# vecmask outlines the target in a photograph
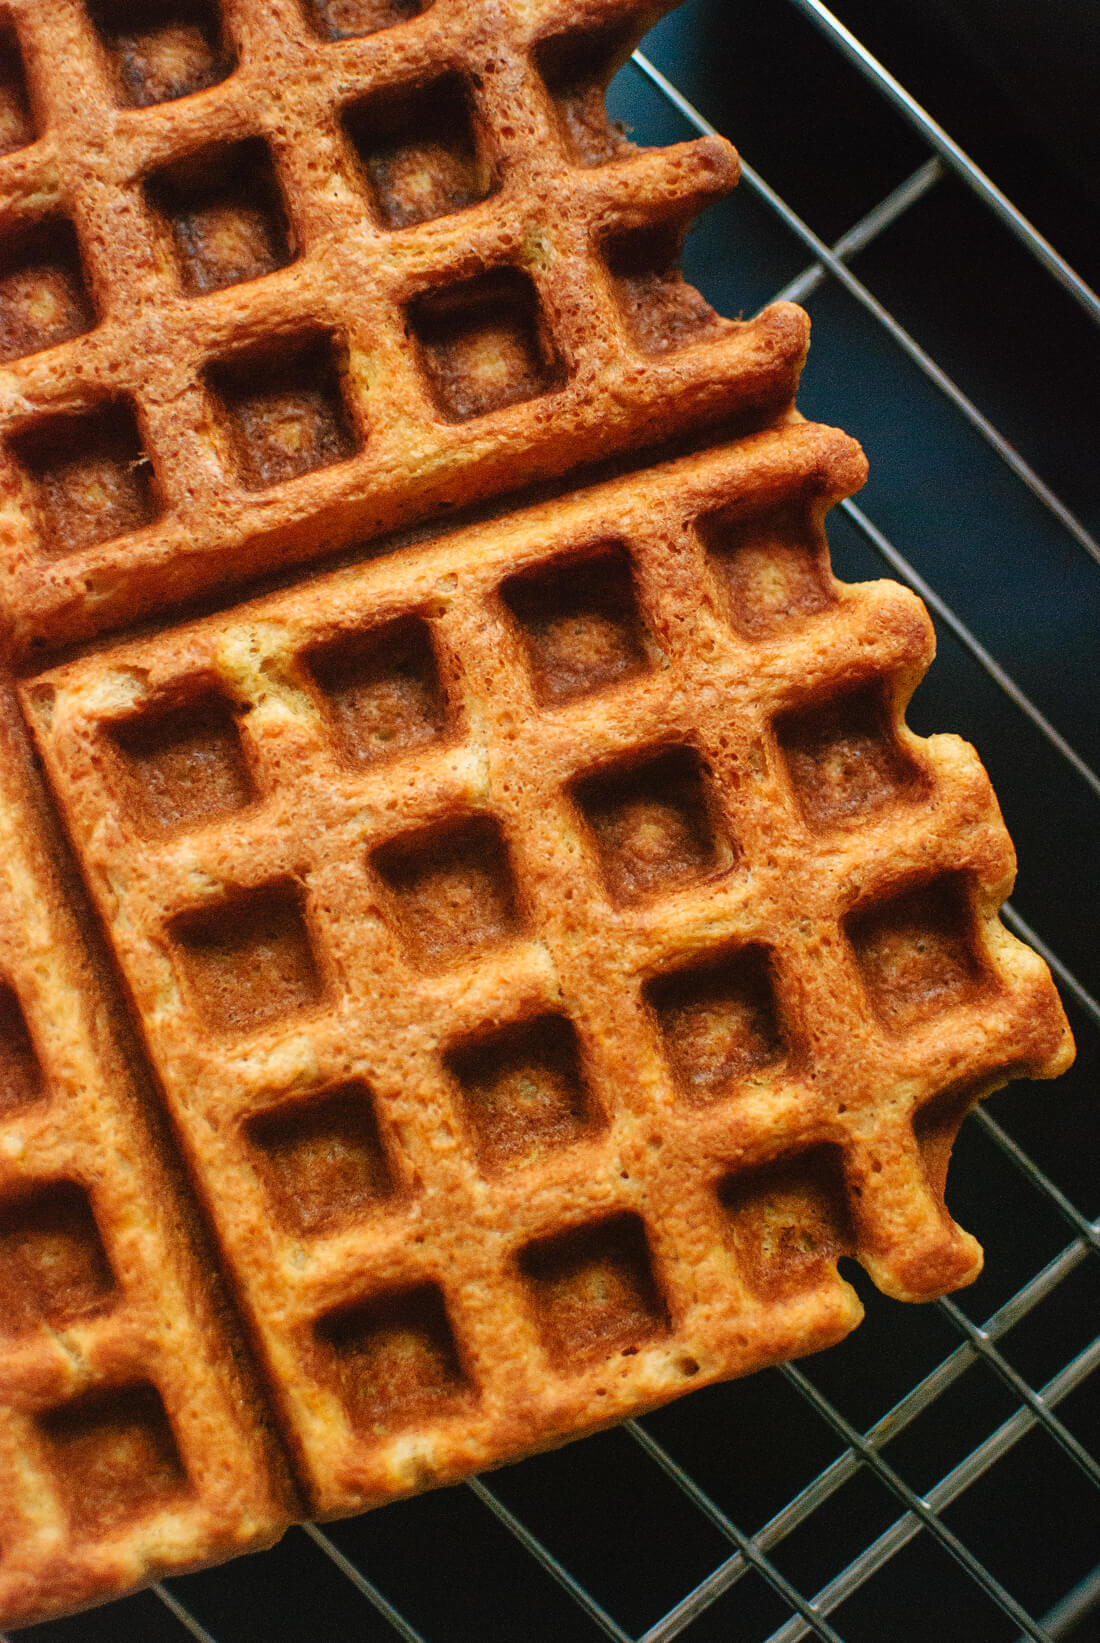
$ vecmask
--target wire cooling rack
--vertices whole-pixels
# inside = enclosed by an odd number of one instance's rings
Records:
[[[919,591],[935,616],[941,654],[909,713],[916,730],[959,729],[983,752],[1021,853],[1021,879],[1005,920],[1052,963],[1079,1038],[1078,1067],[1056,1086],[1014,1086],[964,1125],[948,1182],[953,1211],[986,1245],[987,1269],[972,1291],[928,1308],[903,1308],[860,1283],[869,1316],[849,1341],[818,1359],[704,1391],[641,1421],[469,1484],[330,1527],[295,1530],[272,1552],[166,1584],[117,1605],[20,1634],[43,1643],[382,1643],[580,1643],[605,1636],[621,1643],[792,1643],[803,1637],[873,1643],[1097,1639],[1100,1631],[1100,1400],[1089,1377],[1100,1361],[1097,1080],[1100,1008],[1089,993],[1100,824],[1100,726],[1093,706],[1100,661],[1100,558],[1089,434],[1100,300],[945,132],[817,0],[756,0],[756,12],[795,56],[770,124],[797,137],[776,159],[787,199],[746,162],[742,186],[689,244],[687,274],[728,314],[783,294],[809,305],[815,337],[800,402],[807,415],[840,424],[864,440],[873,464],[868,490],[831,516],[836,571],[852,581],[887,572]],[[747,50],[739,7],[693,0],[654,32],[612,87],[612,108],[645,144],[714,129],[691,100]],[[733,107],[728,134],[748,148]],[[844,110],[824,132],[822,109]]]

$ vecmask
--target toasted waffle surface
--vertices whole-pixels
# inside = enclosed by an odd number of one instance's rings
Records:
[[[6,632],[0,758],[0,1626],[42,1617],[275,1538],[294,1517],[345,1514],[565,1440],[709,1382],[832,1344],[859,1321],[860,1305],[836,1264],[853,1255],[888,1294],[919,1300],[970,1281],[981,1251],[944,1208],[946,1161],[967,1108],[1009,1077],[1060,1071],[1069,1038],[1046,968],[997,921],[1015,863],[983,769],[962,741],[913,735],[903,712],[933,653],[926,612],[900,587],[835,581],[821,522],[865,475],[858,446],[792,411],[808,322],[787,303],[744,323],[721,320],[677,275],[678,242],[693,213],[736,181],[737,156],[718,138],[640,153],[606,120],[602,88],[658,7],[599,0],[6,0],[0,11],[0,583]]]
[[[7,727],[0,742],[0,1308],[0,1612],[6,1625],[99,1599],[147,1580],[272,1542],[294,1511],[284,1468],[252,1377],[244,1367],[220,1282],[156,1127],[151,1129],[134,1083],[106,1021],[103,996],[56,874],[38,839],[42,826],[20,750]]]
[[[889,1294],[919,1299],[972,1279],[981,1253],[943,1208],[943,1173],[954,1130],[976,1097],[1019,1070],[1051,1070],[1064,1055],[1065,1027],[1044,966],[996,921],[1014,862],[982,766],[955,737],[915,738],[900,715],[933,650],[920,602],[891,583],[846,587],[831,577],[820,521],[827,504],[862,481],[859,448],[836,431],[798,424],[598,487],[36,675],[24,695],[54,790],[116,949],[168,1102],[257,1337],[312,1511],[336,1514],[450,1477],[659,1402],[690,1385],[827,1345],[857,1322],[860,1307],[835,1262],[853,1252]]]
[[[722,418],[760,427],[789,407],[808,338],[805,315],[784,303],[745,323],[720,319],[678,277],[675,254],[687,221],[737,180],[737,155],[717,137],[639,153],[606,121],[602,84],[659,7],[557,0],[435,0],[430,6],[273,1],[14,0],[10,6],[34,103],[0,166],[6,245],[0,247],[0,573],[22,642],[81,635],[254,570],[311,556],[412,519]]]

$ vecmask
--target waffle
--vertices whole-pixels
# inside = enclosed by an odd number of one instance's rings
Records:
[[[382,530],[717,421],[761,427],[790,407],[809,332],[805,314],[784,302],[743,323],[720,319],[677,275],[676,251],[690,217],[737,181],[737,155],[717,137],[639,153],[606,120],[602,84],[660,8],[615,0],[538,0],[508,10],[471,0],[168,0],[10,0],[32,99],[9,60],[11,143],[33,140],[0,160],[0,201],[7,241],[0,264],[0,333],[5,411],[0,427],[0,584],[21,644],[79,637],[253,572],[359,543]]]
[[[161,1136],[146,1120],[147,1097],[123,1058],[89,954],[90,944],[66,905],[67,894],[39,840],[44,827],[19,746],[6,727],[0,745],[0,1288],[0,1546],[0,1610],[7,1625],[99,1599],[150,1579],[271,1543],[294,1510],[287,1472],[204,1241]]]
[[[21,1624],[274,1539],[291,1520],[348,1514],[578,1436],[702,1385],[835,1343],[861,1316],[837,1261],[855,1256],[889,1295],[921,1300],[972,1280],[981,1251],[944,1208],[946,1161],[967,1108],[1009,1077],[1057,1073],[1072,1051],[1047,969],[997,921],[1015,865],[984,771],[963,742],[911,733],[904,709],[933,652],[921,603],[891,583],[847,587],[832,577],[822,518],[865,477],[855,442],[792,411],[807,320],[783,303],[746,322],[721,321],[675,272],[679,239],[693,212],[736,180],[736,155],[718,138],[640,154],[606,121],[601,89],[654,9],[619,1],[374,0],[7,0],[0,47],[0,573],[7,646],[0,751],[0,1320],[3,1350],[0,1625]]]
[[[1015,866],[983,769],[963,742],[912,735],[901,709],[932,656],[931,626],[917,598],[888,582],[846,588],[831,577],[819,521],[827,505],[863,479],[859,447],[837,431],[796,424],[660,466],[45,670],[24,684],[24,700],[56,799],[109,932],[174,1122],[247,1315],[311,1511],[347,1513],[600,1425],[696,1385],[833,1343],[861,1311],[835,1263],[854,1253],[888,1294],[921,1299],[973,1279],[981,1253],[944,1210],[943,1177],[954,1129],[977,1096],[1019,1071],[1051,1072],[1065,1056],[1065,1026],[1044,966],[996,921]]]

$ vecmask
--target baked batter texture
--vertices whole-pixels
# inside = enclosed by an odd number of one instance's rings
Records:
[[[24,1624],[274,1540],[291,1521],[351,1513],[581,1435],[704,1384],[834,1344],[860,1320],[860,1303],[836,1263],[854,1256],[888,1295],[921,1301],[973,1280],[982,1255],[943,1204],[950,1145],[969,1107],[1007,1079],[1060,1072],[1073,1050],[1046,966],[999,923],[1015,859],[978,756],[956,737],[912,734],[904,710],[934,651],[921,602],[888,581],[848,587],[832,575],[823,518],[866,474],[857,444],[793,410],[809,322],[790,304],[723,321],[678,276],[678,244],[693,214],[736,181],[737,156],[718,138],[638,153],[604,114],[605,81],[660,9],[610,0],[6,0],[0,104],[0,585],[5,633],[0,726],[0,1626]]]

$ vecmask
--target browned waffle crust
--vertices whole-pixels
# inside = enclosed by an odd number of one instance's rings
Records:
[[[270,1543],[280,1531],[293,1499],[263,1404],[246,1369],[209,1254],[163,1146],[143,1115],[141,1096],[105,1018],[105,1002],[57,875],[39,840],[44,827],[20,752],[6,727],[0,745],[0,1365],[0,1611],[6,1624],[110,1596],[148,1578],[150,1568],[186,1568]]]
[[[971,1280],[981,1252],[944,1209],[946,1159],[968,1106],[1011,1076],[1060,1071],[1070,1042],[1046,968],[997,921],[1015,865],[984,771],[960,740],[911,734],[903,710],[933,651],[920,601],[888,582],[846,587],[831,576],[822,518],[865,474],[858,446],[790,413],[806,322],[786,305],[742,325],[719,321],[674,273],[683,221],[735,171],[717,140],[639,156],[605,123],[601,84],[651,12],[622,4],[241,0],[237,3],[10,0],[12,70],[0,80],[0,189],[4,581],[12,675],[0,749],[0,1415],[0,1624],[18,1624],[274,1538],[293,1517],[347,1513],[577,1435],[698,1385],[836,1342],[861,1315],[836,1261],[854,1254],[888,1294],[918,1300]],[[722,441],[450,530],[383,531],[721,418]],[[224,584],[336,550],[348,562],[241,601]]]
[[[311,555],[458,503],[722,417],[761,425],[790,404],[808,338],[805,315],[783,303],[746,322],[721,321],[674,273],[677,241],[691,215],[736,182],[736,154],[717,137],[639,154],[597,114],[601,82],[655,8],[542,0],[509,8],[487,0],[438,0],[407,24],[344,40],[328,38],[357,8],[292,0],[223,0],[220,25],[213,1],[26,0],[12,5],[44,133],[0,163],[10,271],[0,277],[0,343],[8,358],[0,542],[3,582],[21,637],[79,635],[246,572]],[[160,65],[159,93],[214,80],[205,91],[148,107],[131,88],[140,63]],[[194,18],[185,37],[139,26],[142,16]],[[366,4],[365,18],[418,8]]]
[[[115,947],[173,1119],[247,1313],[310,1512],[347,1512],[590,1428],[700,1383],[832,1343],[857,1321],[860,1309],[835,1260],[852,1251],[890,1294],[920,1298],[968,1281],[981,1255],[943,1208],[945,1156],[967,1106],[1013,1072],[1050,1070],[1064,1058],[1064,1027],[1044,966],[996,921],[1014,869],[1011,851],[978,759],[954,737],[914,738],[900,712],[931,655],[931,629],[918,601],[889,582],[847,588],[831,578],[819,520],[829,502],[862,480],[862,457],[843,434],[798,424],[676,462],[69,663],[26,680],[23,694],[55,794]]]

